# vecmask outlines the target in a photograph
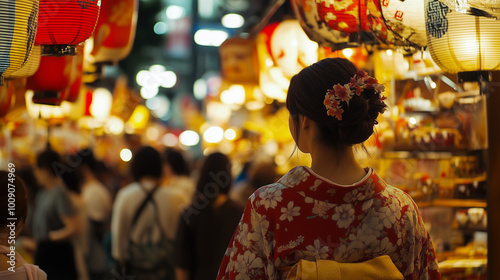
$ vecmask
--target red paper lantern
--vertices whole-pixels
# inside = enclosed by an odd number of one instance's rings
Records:
[[[135,35],[137,18],[138,0],[107,0],[101,2],[100,14],[93,37],[93,48],[91,52],[93,59],[93,63],[112,64],[127,57],[132,47]]]
[[[27,89],[34,90],[33,103],[51,105],[60,105],[63,100],[65,100],[66,89],[70,84],[74,60],[74,56],[42,56],[39,67],[36,73],[27,79]]]
[[[83,49],[83,45],[79,45],[77,50],[77,54],[74,60],[72,72],[73,72],[72,79],[69,86],[66,90],[65,96],[67,101],[71,102],[75,102],[78,98],[82,84],[83,69],[84,53]]]
[[[99,13],[99,0],[67,0],[63,1],[51,0],[40,0],[39,7],[38,27],[35,42],[36,45],[42,45],[42,55],[76,55],[76,45],[82,43],[92,35]]]
[[[380,13],[380,6],[373,0],[292,0],[292,4],[297,18],[300,22],[302,27],[311,40],[318,42],[320,45],[334,49],[340,49],[348,47],[355,47],[364,44],[380,44],[379,37],[385,40],[388,32],[383,23],[382,17]]]

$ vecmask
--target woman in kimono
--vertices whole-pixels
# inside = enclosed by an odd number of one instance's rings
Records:
[[[382,94],[384,87],[346,59],[336,58],[326,58],[304,69],[292,78],[288,91],[286,106],[290,113],[289,125],[295,143],[302,152],[311,154],[311,166],[296,166],[275,183],[263,187],[254,192],[247,202],[245,211],[222,261],[217,279],[283,279],[282,268],[292,266],[300,260],[331,260],[341,263],[357,263],[373,259],[380,256],[388,256],[406,279],[441,279],[432,242],[415,203],[406,193],[388,184],[371,167],[363,167],[355,160],[353,145],[361,144],[372,135],[378,117],[387,107]]]

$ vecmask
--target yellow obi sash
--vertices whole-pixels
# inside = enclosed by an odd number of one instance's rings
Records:
[[[391,260],[389,256],[385,255],[364,262],[356,263],[341,263],[330,260],[319,260],[313,261],[301,260],[292,267],[285,267],[277,269],[281,272],[282,279],[293,280],[397,280],[404,279],[404,277]],[[288,271],[288,276],[285,275]]]

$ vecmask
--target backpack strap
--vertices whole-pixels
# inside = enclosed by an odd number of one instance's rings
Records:
[[[134,216],[131,224],[131,228],[133,228],[138,219],[138,218],[144,209],[147,204],[152,198],[157,189],[159,189],[159,185],[157,185],[149,192],[144,200],[137,210]],[[142,184],[141,187],[142,189]]]

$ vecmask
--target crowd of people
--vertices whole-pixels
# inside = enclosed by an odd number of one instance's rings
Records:
[[[137,150],[129,167],[130,181],[120,188],[101,177],[103,163],[96,159],[92,150],[87,148],[72,154],[61,155],[49,147],[37,155],[35,165],[29,170],[19,170],[17,189],[17,206],[25,202],[26,211],[21,219],[24,229],[17,235],[25,253],[51,279],[99,280],[112,278],[115,273],[132,275],[142,279],[215,279],[222,257],[243,212],[244,204],[249,195],[247,188],[252,187],[251,180],[258,181],[264,184],[273,183],[277,178],[276,167],[269,163],[256,163],[251,166],[267,166],[259,172],[242,171],[243,179],[236,181],[233,177],[230,159],[222,153],[214,153],[202,158],[199,170],[194,170],[197,165],[187,161],[183,151],[168,147],[162,153],[149,145]]]
[[[4,262],[9,260],[8,215],[1,211],[0,276],[6,279],[103,279],[155,279],[197,280],[202,279],[284,279],[311,266],[295,267],[303,261],[314,262],[314,275],[325,275],[342,263],[356,263],[360,266],[348,266],[356,279],[440,279],[434,247],[415,203],[407,194],[385,182],[372,168],[360,166],[354,154],[353,146],[360,145],[373,133],[377,118],[386,108],[383,95],[383,86],[347,60],[328,58],[307,67],[292,78],[285,107],[290,111],[290,130],[298,149],[311,155],[312,166],[297,166],[279,179],[274,164],[265,162],[251,162],[246,167],[241,181],[235,180],[230,157],[218,152],[204,156],[199,165],[187,163],[182,152],[171,148],[161,151],[149,146],[141,147],[135,152],[129,167],[130,182],[123,186],[110,185],[109,172],[101,172],[91,149],[85,149],[69,155],[61,155],[49,148],[37,155],[32,177],[24,175],[27,187],[17,180],[16,198],[18,226],[15,235],[23,238],[22,245],[33,252],[34,266],[24,262],[17,263],[19,273],[31,276],[23,278],[10,274]],[[1,187],[0,202],[7,205],[9,193]],[[368,262],[385,269],[369,275]],[[0,180],[9,175],[0,172]]]

